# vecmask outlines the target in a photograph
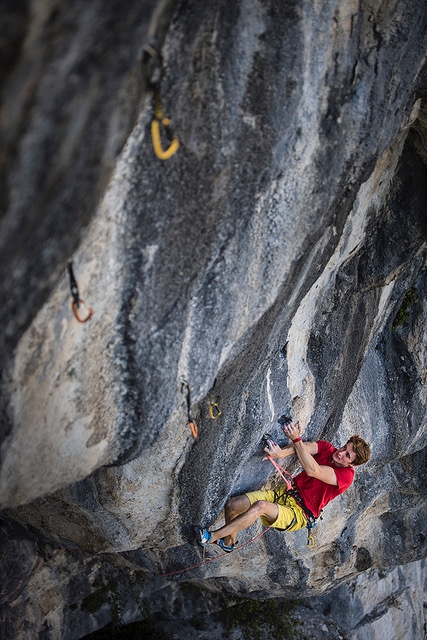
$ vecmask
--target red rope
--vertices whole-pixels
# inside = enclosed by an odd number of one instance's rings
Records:
[[[161,574],[155,574],[159,577],[166,577],[174,575],[200,567],[206,564],[214,561],[229,555],[229,553],[225,553],[217,556],[213,558],[207,558],[202,562],[182,569],[167,573]],[[266,456],[273,465],[286,484],[287,490],[292,489],[292,475],[284,469],[268,454]],[[239,550],[248,545],[266,533],[272,527],[270,526],[252,538],[247,542],[234,549],[235,551]],[[291,480],[287,479],[284,474],[287,474]]]
[[[37,559],[30,574],[17,583],[14,591],[5,603],[5,627],[11,638],[13,637],[13,627],[10,612],[13,604],[18,598],[26,587],[31,579],[38,571],[44,563],[46,561],[53,558],[54,554],[60,551],[81,551],[77,548],[73,547],[63,547],[54,549],[52,553],[48,554],[44,557],[40,557],[38,554],[38,547],[37,542],[34,542],[35,548],[35,554]]]
[[[276,469],[277,471],[284,481],[288,490],[292,489],[292,475],[284,469],[268,454],[266,454],[266,456]],[[285,477],[284,472],[288,475],[291,480],[289,480]]]
[[[198,568],[206,564],[214,561],[229,555],[230,554],[226,552],[217,556],[213,558],[207,558],[202,562],[195,565],[171,572],[162,574],[155,574],[159,577],[165,577],[177,574],[193,569]],[[270,526],[255,536],[245,543],[235,548],[234,551],[239,550],[248,545],[266,533],[272,527]]]

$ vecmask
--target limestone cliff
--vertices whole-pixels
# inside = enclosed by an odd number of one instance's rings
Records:
[[[0,503],[2,512],[4,630],[20,639],[31,628],[35,637],[76,639],[106,624],[149,620],[151,611],[171,638],[171,619],[181,620],[183,636],[191,637],[187,622],[199,612],[211,616],[240,597],[304,600],[292,615],[327,625],[329,637],[380,638],[409,619],[398,614],[397,602],[411,605],[410,628],[414,638],[424,624],[420,598],[427,544],[425,472],[426,426],[426,125],[426,6],[413,0],[292,0],[79,2],[23,0],[4,5],[1,125],[1,385]],[[328,506],[313,549],[306,549],[304,531],[287,536],[272,530],[238,552],[187,572],[159,577],[200,562],[200,551],[194,546],[193,525],[211,525],[219,518],[227,496],[269,483],[273,471],[262,459],[261,435],[267,430],[284,443],[276,418],[286,412],[305,425],[305,439],[325,438],[338,445],[356,431],[372,443],[373,455],[348,492]],[[149,127],[154,114],[154,85],[181,146],[168,161],[155,156]],[[73,314],[66,265],[72,259],[81,297],[95,310],[90,322],[79,324]],[[181,380],[188,381],[198,438],[192,438]],[[197,594],[187,600],[188,587],[210,594],[204,605]],[[262,530],[255,526],[241,537],[242,544]],[[209,415],[211,401],[222,411],[216,420]],[[10,572],[11,557],[22,558]]]

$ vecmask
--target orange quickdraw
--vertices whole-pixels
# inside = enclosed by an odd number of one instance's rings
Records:
[[[189,424],[192,434],[195,439],[198,437],[198,428],[196,423],[192,421],[190,421]]]
[[[73,312],[78,322],[83,323],[87,322],[92,316],[94,312],[92,308],[87,305],[79,296],[78,286],[73,273],[72,263],[71,260],[68,264],[68,268],[70,283],[71,294],[73,298],[72,307]],[[83,317],[79,314],[79,310],[81,304],[85,305],[88,309],[87,314]]]
[[[78,321],[78,322],[83,323],[87,322],[92,316],[94,312],[92,308],[91,307],[87,307],[88,311],[86,316],[82,318],[79,314],[79,308],[82,303],[86,306],[84,301],[81,299],[79,299],[79,307],[77,307],[77,305],[75,301],[72,302],[72,308],[75,316]]]
[[[192,434],[195,439],[198,437],[198,428],[192,416],[191,409],[191,404],[190,387],[188,383],[185,378],[181,378],[181,393],[185,392],[184,391],[184,387],[186,387],[186,393],[187,409],[188,421]]]

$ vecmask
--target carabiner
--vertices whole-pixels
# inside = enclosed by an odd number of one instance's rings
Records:
[[[317,524],[314,518],[310,518],[310,519],[307,523],[306,528],[307,526],[307,547],[311,548],[315,546],[315,540],[313,534],[312,535],[312,530]]]
[[[72,308],[75,316],[78,321],[78,322],[83,323],[87,322],[92,316],[94,312],[92,308],[87,306],[83,299],[79,299],[79,306],[74,300],[72,303]],[[82,318],[79,314],[78,309],[79,311],[80,304],[84,304],[87,307],[88,311],[86,316]]]
[[[198,428],[192,416],[191,407],[191,398],[190,387],[188,381],[183,377],[181,377],[181,393],[184,393],[184,386],[187,390],[186,394],[187,410],[188,425],[189,424],[192,434],[195,439],[198,437]]]
[[[92,316],[94,312],[92,308],[87,305],[79,296],[78,286],[73,273],[72,263],[71,260],[68,264],[68,270],[70,283],[70,287],[72,298],[73,298],[72,307],[73,312],[78,322],[83,323],[87,322]],[[83,318],[79,314],[79,310],[81,304],[85,305],[88,310],[87,314]]]
[[[197,425],[194,421],[190,421],[189,424],[192,434],[195,439],[198,437],[198,429]]]
[[[171,123],[170,119],[164,116],[160,96],[157,89],[154,89],[153,99],[154,97],[154,118],[151,124],[151,129],[153,148],[156,155],[159,159],[164,160],[169,159],[178,149],[180,145],[178,138],[176,136],[172,136],[172,141],[169,147],[165,151],[162,147],[160,132],[160,123],[165,127],[170,127]]]
[[[153,119],[151,123],[151,129],[153,148],[156,155],[160,160],[166,160],[170,158],[178,149],[180,145],[178,138],[175,136],[173,136],[172,141],[169,147],[165,151],[162,147],[160,133],[160,121],[165,127],[169,127],[171,122],[168,118],[162,118],[162,120]]]
[[[214,420],[218,418],[222,413],[218,405],[214,400],[212,397],[210,400],[209,408],[209,412],[210,418]]]
[[[311,532],[308,532],[307,539],[307,546],[308,548],[312,548],[315,546],[315,542],[314,537]]]

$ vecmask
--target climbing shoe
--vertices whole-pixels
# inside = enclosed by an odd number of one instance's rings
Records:
[[[203,547],[207,545],[212,539],[212,534],[206,529],[200,529],[197,534],[197,540],[199,544]]]
[[[217,540],[216,543],[224,552],[229,553],[235,550],[236,547],[238,543],[237,542],[234,544],[230,546],[225,544],[224,541],[225,540],[221,538]]]

